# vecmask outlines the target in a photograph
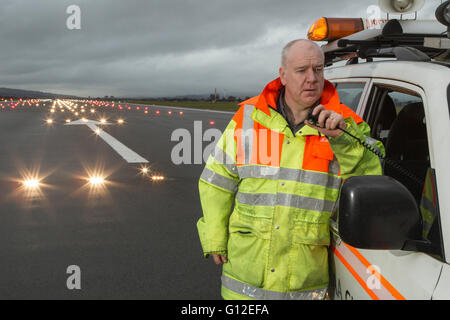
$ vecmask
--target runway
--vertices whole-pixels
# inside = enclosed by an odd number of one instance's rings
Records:
[[[185,108],[108,103],[95,105],[85,102],[67,101],[2,102],[0,112],[0,299],[220,299],[220,280],[221,268],[203,257],[195,223],[202,215],[198,193],[198,182],[204,163],[174,164],[171,157],[172,150],[179,142],[170,139],[176,129],[186,129],[194,137],[194,122],[201,121],[203,130],[214,128],[223,131],[234,114],[225,112],[208,112]],[[80,289],[69,290],[67,268],[73,265],[80,267]],[[134,153],[134,163],[118,151],[120,147],[128,155]],[[34,179],[38,187],[23,185],[26,179]],[[211,142],[201,142],[202,149]]]

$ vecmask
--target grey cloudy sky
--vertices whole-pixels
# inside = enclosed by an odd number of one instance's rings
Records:
[[[307,30],[314,21],[323,16],[340,17],[367,17],[366,8],[377,0],[306,1],[290,0],[128,0],[2,0],[0,14],[0,87],[17,88],[87,96],[165,96],[189,94],[207,94],[213,92],[215,87],[221,95],[257,94],[266,83],[277,77],[281,50],[285,43],[293,39],[306,37]],[[81,8],[81,30],[70,30],[66,27],[67,7],[74,4]],[[419,12],[419,19],[434,19],[434,8],[440,4],[441,0],[427,0],[424,9]]]

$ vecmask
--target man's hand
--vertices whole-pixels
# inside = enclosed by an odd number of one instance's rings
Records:
[[[342,133],[342,132],[339,128],[346,130],[347,126],[342,115],[330,110],[326,110],[324,106],[320,104],[313,109],[312,115],[314,116],[318,115],[318,124],[321,128],[310,124],[306,119],[304,123],[310,127],[316,129],[321,133],[326,136],[332,137],[336,137]]]
[[[217,265],[225,263],[228,261],[226,257],[218,254],[211,254],[212,257],[214,261]]]

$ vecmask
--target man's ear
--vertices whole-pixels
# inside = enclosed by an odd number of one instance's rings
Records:
[[[286,78],[285,80],[286,74],[285,70],[282,65],[279,69],[279,74],[281,82],[285,87],[286,84]]]

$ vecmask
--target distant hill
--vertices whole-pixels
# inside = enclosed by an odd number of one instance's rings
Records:
[[[115,100],[209,100],[213,94],[185,94],[187,95],[165,96],[159,96],[155,97],[145,96],[140,96],[118,97],[114,97]],[[247,97],[253,97],[259,93],[238,93],[230,94],[225,96],[221,93],[217,93],[217,99],[225,99],[231,96],[237,98],[243,99]]]
[[[20,89],[4,88],[0,88],[0,97],[22,98],[37,98],[41,99],[50,98],[54,98],[58,97],[63,98],[78,98],[74,96],[56,94],[52,93],[38,91],[24,90]]]

